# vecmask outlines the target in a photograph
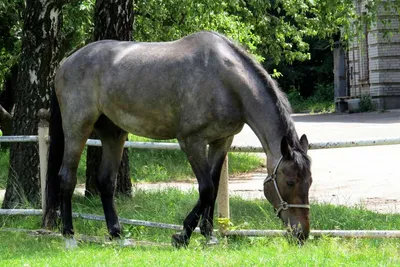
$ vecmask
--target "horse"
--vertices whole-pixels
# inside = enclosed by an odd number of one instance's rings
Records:
[[[307,136],[298,137],[291,115],[291,108],[286,96],[263,67],[250,56],[246,50],[223,35],[215,32],[202,31],[171,42],[137,42],[106,40],[91,43],[78,50],[62,61],[55,75],[50,124],[50,144],[46,210],[43,221],[54,219],[56,208],[60,206],[63,236],[68,240],[74,240],[71,200],[77,180],[78,163],[86,141],[94,130],[102,142],[102,155],[97,182],[109,234],[113,238],[121,238],[121,228],[116,211],[114,199],[117,172],[120,162],[124,143],[129,133],[155,139],[177,139],[190,164],[198,182],[199,199],[184,221],[182,231],[172,235],[172,244],[177,247],[187,246],[194,229],[199,225],[202,235],[210,242],[216,239],[213,233],[213,216],[222,165],[235,134],[239,133],[245,124],[249,125],[260,141],[266,154],[268,176],[263,185],[265,196],[277,211],[277,215],[299,241],[307,239],[310,229],[308,192],[312,182]]]

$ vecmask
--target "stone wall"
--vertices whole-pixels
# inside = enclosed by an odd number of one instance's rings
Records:
[[[350,96],[359,96],[362,94],[369,94],[373,98],[375,103],[379,109],[385,109],[400,108],[400,44],[399,21],[399,16],[390,14],[382,10],[379,11],[377,24],[367,29],[363,36],[351,43],[349,47],[348,60],[350,92]],[[391,23],[387,25],[382,24],[382,19],[390,19]],[[384,36],[387,31],[391,32]]]

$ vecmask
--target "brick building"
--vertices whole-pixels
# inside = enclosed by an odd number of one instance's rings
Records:
[[[389,12],[381,8],[378,12],[377,24],[371,26],[363,25],[363,31],[360,38],[349,44],[349,50],[346,57],[347,86],[346,95],[352,97],[358,97],[363,94],[367,94],[371,96],[375,105],[379,109],[389,109],[400,108],[400,48],[399,15],[394,12]],[[358,3],[363,1],[356,0],[358,12],[361,14],[365,12],[364,7],[365,3]],[[390,23],[385,25],[382,20],[390,20]],[[385,31],[390,33],[385,38]]]

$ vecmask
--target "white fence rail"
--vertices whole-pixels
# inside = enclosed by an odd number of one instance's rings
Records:
[[[311,230],[310,234],[315,237],[328,236],[350,238],[400,238],[400,230]],[[270,237],[287,236],[289,231],[282,230],[223,230],[220,235],[227,236],[266,236]],[[175,230],[181,230],[183,226],[179,225],[162,223],[131,219],[119,218],[120,223],[130,225],[150,227],[157,228]],[[4,210],[0,209],[0,215],[5,215],[12,216],[10,215],[29,216],[42,216],[42,210],[34,209],[28,210],[24,209]],[[97,215],[74,213],[71,215],[75,218],[80,218],[88,220],[101,221],[105,222],[105,217]],[[197,227],[194,232],[200,233],[200,229]]]
[[[309,144],[309,149],[314,150],[319,149],[340,148],[344,148],[365,146],[369,146],[392,145],[400,144],[400,138],[386,138],[382,139],[359,140],[353,141],[340,141],[318,142]],[[180,150],[180,147],[178,143],[150,142],[138,142],[126,141],[124,145],[125,148],[145,149],[166,150]],[[31,136],[0,136],[0,143],[5,142],[15,143],[16,142],[39,142],[39,136],[33,135]],[[260,153],[264,153],[263,147],[259,146],[248,146],[242,145],[240,146],[231,146],[230,151],[231,152]],[[94,139],[88,139],[86,143],[87,146],[92,146],[101,147],[101,141]],[[45,140],[48,141],[50,137],[46,136]]]
[[[314,150],[318,149],[343,148],[369,146],[392,145],[400,144],[400,138],[385,138],[381,139],[377,139],[348,141],[340,141],[318,142],[309,144],[309,149]],[[124,145],[125,148],[145,149],[166,150],[180,150],[180,147],[178,143],[150,142],[138,142],[126,141]],[[263,153],[264,153],[263,147],[259,146],[248,146],[242,145],[240,146],[231,146],[230,152]],[[28,138],[24,140],[24,136],[17,136],[4,140],[13,140],[7,142],[29,142],[38,141],[38,136],[27,136]],[[89,139],[86,143],[87,146],[94,146],[101,147],[101,140]],[[0,142],[3,142],[1,136],[0,138]],[[22,140],[20,141],[13,141],[15,140]]]

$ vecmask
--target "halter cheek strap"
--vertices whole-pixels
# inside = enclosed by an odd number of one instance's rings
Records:
[[[285,201],[283,199],[280,193],[277,183],[276,178],[277,180],[277,171],[279,166],[283,159],[283,157],[281,157],[276,165],[272,174],[267,176],[263,183],[264,187],[267,182],[272,181],[278,197],[280,201],[280,205],[279,206],[276,210],[276,214],[279,218],[279,215],[282,210],[286,210],[290,208],[301,208],[310,209],[310,205],[306,204],[289,204]]]

